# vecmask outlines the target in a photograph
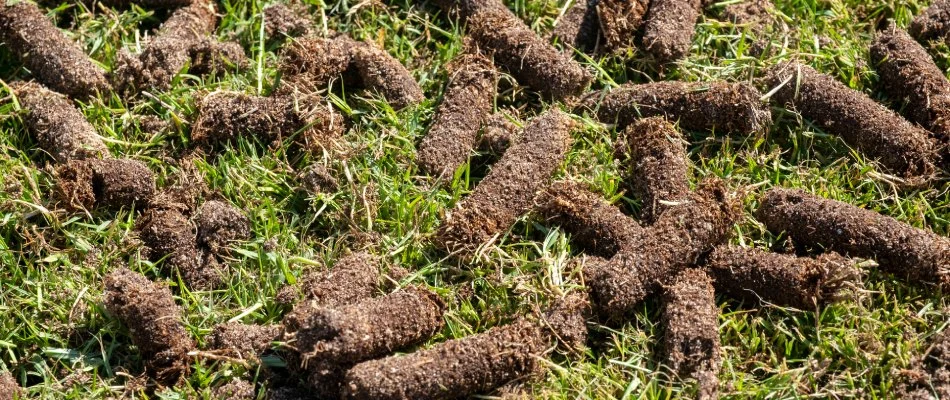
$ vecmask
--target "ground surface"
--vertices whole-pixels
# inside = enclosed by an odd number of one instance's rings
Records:
[[[398,112],[368,95],[347,93],[332,98],[355,122],[333,155],[300,158],[255,142],[241,142],[222,154],[195,162],[210,187],[247,213],[253,224],[253,239],[233,253],[228,289],[203,292],[173,288],[190,332],[200,343],[215,324],[234,319],[259,324],[278,322],[284,311],[273,299],[279,289],[307,269],[335,261],[348,249],[366,248],[383,257],[386,266],[400,265],[412,272],[402,283],[425,282],[450,300],[446,327],[432,342],[483,331],[568,291],[582,290],[583,283],[567,267],[573,253],[568,238],[529,219],[521,220],[478,264],[460,266],[433,248],[428,239],[440,222],[441,213],[474,187],[487,168],[476,164],[445,189],[421,181],[413,157],[446,81],[444,65],[462,49],[460,30],[424,1],[395,0],[388,3],[306,0],[320,25],[379,43],[411,69],[430,100]],[[8,369],[37,398],[86,399],[129,396],[141,383],[141,361],[131,349],[127,331],[102,309],[103,275],[122,262],[154,279],[168,278],[139,255],[133,235],[136,211],[71,213],[53,207],[49,157],[36,150],[4,88],[0,90],[0,294],[0,370]],[[909,286],[879,272],[869,262],[864,287],[852,299],[818,310],[788,310],[718,298],[723,355],[722,392],[726,398],[852,397],[885,399],[894,388],[897,373],[950,321],[941,292]],[[745,190],[746,218],[736,227],[737,243],[769,247],[776,239],[751,217],[759,195],[772,186],[796,187],[881,212],[946,236],[950,230],[950,186],[944,181],[929,189],[899,193],[883,172],[840,141],[788,112],[776,110],[776,124],[766,136],[736,137],[688,134],[693,177],[726,177],[733,188]],[[809,64],[882,101],[867,51],[876,25],[892,17],[903,27],[928,1],[780,0],[775,2],[789,30],[768,35],[779,49],[771,59],[750,55],[751,42],[741,28],[714,18],[721,5],[713,5],[699,24],[688,59],[664,75],[636,52],[582,62],[598,72],[595,87],[663,79],[700,80],[746,80],[759,75],[760,69],[795,54],[804,54]],[[276,47],[262,43],[261,10],[265,2],[222,0],[218,37],[237,39],[256,63],[246,70],[209,81],[183,75],[169,92],[152,93],[133,105],[114,99],[95,100],[81,107],[115,155],[142,160],[160,176],[160,186],[177,171],[171,162],[186,149],[197,96],[204,91],[227,89],[266,94],[276,79]],[[657,305],[648,301],[632,321],[622,327],[593,326],[593,347],[579,360],[558,359],[539,380],[521,389],[539,398],[672,398],[696,389],[676,382],[653,360],[659,338]],[[165,17],[139,8],[119,12],[102,6],[90,9],[66,0],[48,12],[98,63],[110,69],[118,48],[135,45],[138,37]],[[641,206],[624,197],[610,153],[616,133],[580,116],[583,128],[575,133],[573,149],[556,175],[587,182],[633,214]],[[185,386],[158,392],[162,398],[210,397],[212,388],[245,371],[240,366],[208,362],[199,365]],[[517,0],[505,3],[544,35],[568,3],[557,0]],[[341,173],[338,191],[312,196],[301,192],[294,172],[318,161]],[[527,118],[548,107],[533,92],[513,87],[505,76],[497,108],[516,107]],[[11,82],[28,76],[17,61],[0,45],[0,80]],[[143,116],[157,116],[173,125],[164,133],[145,132],[136,121]],[[945,47],[935,57],[942,70],[950,69],[950,52]]]

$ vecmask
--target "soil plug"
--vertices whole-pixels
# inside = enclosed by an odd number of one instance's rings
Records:
[[[385,51],[372,44],[364,42],[352,48],[352,62],[360,81],[360,86],[379,92],[390,104],[394,109],[399,110],[420,102],[425,99],[422,89],[413,77],[410,71],[398,60]]]
[[[316,305],[334,308],[371,298],[377,292],[380,276],[378,260],[369,254],[364,252],[350,254],[343,257],[330,270],[312,272],[301,278],[299,284],[281,289],[277,296],[278,303],[287,304],[294,304],[298,300],[312,303]]]
[[[615,157],[621,160],[625,180],[632,189],[633,194],[642,201],[641,219],[651,224],[667,209],[682,201],[687,200],[690,191],[688,179],[689,173],[689,165],[683,136],[674,127],[662,117],[653,117],[634,122],[622,132],[615,149]]]
[[[276,340],[280,334],[282,327],[278,325],[251,325],[233,322],[216,325],[207,340],[209,349],[220,351],[231,357],[246,359],[256,359],[270,348],[272,342]]]
[[[644,24],[644,30],[642,41],[644,49],[662,63],[678,61],[686,57],[689,52],[695,32],[695,25],[702,12],[702,0],[651,0]]]
[[[86,120],[84,115],[64,96],[35,83],[14,82],[11,86],[23,110],[24,123],[44,151],[51,155],[54,160],[61,163],[76,159],[87,159],[106,158],[111,156],[107,147],[92,125]]]
[[[195,220],[197,227],[197,238],[198,244],[207,248],[216,254],[227,253],[227,247],[235,242],[244,241],[251,237],[251,230],[250,221],[240,210],[228,203],[217,200],[209,200],[202,204],[198,210]]]
[[[73,160],[56,168],[54,172],[58,197],[71,209],[92,209],[99,206],[115,209],[137,205],[146,205],[155,191],[155,177],[145,164],[135,160],[125,159],[88,159],[84,160]]]
[[[551,36],[556,39],[563,45],[584,52],[590,52],[596,47],[599,33],[599,21],[596,7],[599,0],[576,0],[574,3],[558,21],[552,32]]]
[[[512,144],[517,140],[520,135],[520,128],[514,123],[509,118],[505,113],[498,112],[488,117],[482,126],[477,139],[477,148],[479,152],[491,153],[498,156],[503,155]]]
[[[923,43],[934,41],[942,41],[946,42],[950,35],[950,1],[944,0],[936,0],[931,2],[929,7],[913,19],[908,29],[910,34],[919,41]]]
[[[296,1],[288,3],[279,3],[270,5],[264,8],[264,16],[265,32],[270,40],[280,40],[284,38],[290,38],[307,36],[312,35],[315,31],[315,22],[310,16],[309,11],[305,5]]]
[[[596,6],[601,34],[604,39],[605,52],[621,52],[635,47],[634,38],[643,24],[644,18],[650,5],[650,0],[600,0]]]
[[[679,377],[694,377],[699,383],[699,399],[709,400],[718,398],[718,374],[721,369],[722,356],[718,324],[719,310],[715,302],[714,291],[711,279],[700,269],[687,269],[678,275],[669,286],[664,286],[663,297],[662,325],[664,333],[662,343],[667,364]]]
[[[12,400],[22,398],[23,392],[13,376],[7,371],[2,371],[0,374],[0,400]]]

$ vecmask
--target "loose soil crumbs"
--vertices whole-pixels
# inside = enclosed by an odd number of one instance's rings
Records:
[[[236,378],[227,383],[213,390],[212,398],[216,400],[253,400],[257,398],[257,391],[253,383],[247,380],[239,378]]]
[[[664,63],[676,61],[685,58],[689,52],[695,31],[695,26],[702,11],[702,0],[651,0],[644,24],[644,33],[642,39],[643,48],[659,61]]]
[[[24,122],[42,149],[51,155],[54,160],[62,163],[72,159],[106,158],[111,156],[107,147],[92,125],[85,118],[81,111],[76,108],[69,99],[38,84],[15,82],[11,86],[23,110]]]
[[[558,21],[552,32],[552,37],[558,40],[562,44],[584,52],[590,52],[596,47],[599,34],[599,21],[596,7],[599,0],[577,0]]]
[[[929,7],[913,19],[908,29],[910,34],[920,42],[939,41],[946,41],[950,36],[950,1],[944,0],[936,0],[931,3]]]
[[[722,13],[723,19],[738,24],[745,24],[750,25],[752,30],[756,31],[764,28],[764,25],[774,21],[774,6],[771,0],[749,0],[726,6]]]
[[[155,190],[155,176],[146,165],[136,160],[124,159],[88,159],[86,160],[73,160],[56,168],[55,172],[57,196],[68,208],[76,210],[91,209],[100,206],[116,209],[136,205],[147,205]]]
[[[378,260],[368,253],[361,252],[348,255],[340,259],[330,270],[312,272],[301,278],[299,284],[282,288],[276,297],[278,302],[285,304],[293,304],[298,301],[311,302],[316,305],[334,308],[371,298],[377,291],[380,279],[380,271]]]
[[[302,188],[311,194],[328,193],[336,192],[339,188],[339,183],[328,168],[322,164],[312,164],[298,174],[298,180]]]
[[[688,198],[690,190],[689,185],[689,165],[685,145],[686,141],[676,128],[662,117],[652,117],[635,122],[627,127],[619,137],[615,149],[615,157],[621,161],[624,181],[632,188],[632,193],[642,201],[641,219],[651,224],[667,209]]]
[[[604,39],[604,47],[606,52],[619,52],[635,48],[634,38],[643,24],[644,18],[650,5],[650,0],[600,0],[596,6],[601,34]]]
[[[681,377],[691,376],[699,381],[699,400],[709,400],[718,398],[718,374],[721,369],[722,354],[718,325],[719,310],[716,305],[712,280],[700,269],[688,269],[677,275],[670,286],[665,286],[663,296],[662,326],[664,333],[662,342],[667,365]]]

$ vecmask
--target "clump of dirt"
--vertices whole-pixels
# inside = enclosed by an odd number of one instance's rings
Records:
[[[687,269],[676,276],[671,285],[664,287],[663,296],[662,326],[664,334],[662,342],[667,365],[680,377],[691,376],[699,382],[699,399],[718,399],[718,374],[721,369],[722,354],[718,326],[719,309],[716,305],[712,280],[700,269]]]
[[[298,180],[304,190],[312,194],[325,193],[331,193],[339,190],[339,184],[337,180],[324,164],[313,164],[302,171],[298,175]]]
[[[950,83],[923,47],[912,39],[905,31],[893,25],[878,33],[870,50],[872,61],[876,64],[881,83],[886,94],[894,100],[903,102],[902,112],[909,120],[922,126],[930,131],[940,146],[939,153],[949,162],[950,155],[946,154],[946,149],[950,144]]]
[[[253,400],[257,398],[257,391],[253,383],[244,379],[236,378],[225,384],[214,389],[213,391],[212,398],[218,400]]]
[[[499,112],[489,116],[482,126],[477,141],[477,147],[478,151],[497,155],[501,155],[519,138],[520,128],[504,113]]]
[[[711,253],[705,263],[708,272],[714,277],[716,289],[735,298],[752,302],[764,301],[783,307],[791,307],[807,310],[813,309],[817,306],[833,302],[842,298],[844,289],[854,286],[860,279],[860,274],[853,261],[834,252],[822,254],[815,258],[773,253],[757,249],[734,246],[720,246]]]
[[[638,31],[641,27],[650,4],[650,0],[600,0],[596,7],[598,16],[601,34],[604,40],[604,51],[609,52],[619,52],[635,47],[634,40]]]
[[[192,129],[192,140],[202,147],[212,149],[232,141],[239,136],[247,136],[259,139],[266,144],[294,136],[296,145],[304,150],[312,152],[330,144],[329,142],[342,135],[344,129],[342,117],[323,103],[319,95],[289,95],[270,97],[255,96],[229,91],[218,91],[207,95],[200,101],[198,115]]]
[[[57,167],[54,173],[58,198],[69,208],[74,210],[91,209],[100,206],[114,209],[136,205],[147,205],[155,190],[155,176],[146,165],[136,160],[124,159],[87,159],[70,161]]]
[[[433,2],[450,16],[458,17],[460,22],[464,22],[478,13],[489,10],[508,10],[503,2],[499,0],[434,0]]]
[[[195,221],[197,225],[197,239],[199,244],[206,247],[216,254],[226,252],[229,245],[236,241],[243,241],[251,238],[251,228],[249,219],[239,210],[228,203],[218,200],[209,200],[204,203],[197,212]]]
[[[743,2],[727,5],[722,12],[722,17],[726,20],[736,24],[746,24],[752,26],[752,30],[759,30],[766,24],[774,21],[773,11],[774,7],[771,0],[748,0]]]
[[[662,116],[673,122],[678,122],[681,128],[694,131],[710,131],[748,135],[766,132],[771,123],[771,112],[767,104],[761,100],[761,94],[750,84],[719,81],[703,82],[663,81],[645,84],[624,84],[608,93],[592,92],[582,99],[580,109],[594,112],[599,120],[606,123],[616,123],[621,130],[640,118]]]
[[[902,371],[900,381],[895,394],[901,399],[939,399],[950,398],[950,330],[945,330],[936,336],[924,354],[914,358],[911,363],[911,369]]]
[[[625,182],[631,187],[632,193],[642,201],[641,219],[651,224],[668,208],[688,198],[690,190],[688,181],[689,165],[683,136],[664,117],[652,117],[635,122],[627,127],[618,139],[615,150],[615,156],[621,163]]]
[[[620,209],[606,201],[601,195],[592,192],[581,183],[570,181],[561,181],[553,184],[539,194],[536,207],[537,213],[548,223],[559,226],[571,234],[571,241],[579,246],[586,253],[604,257],[612,257],[640,235],[643,230],[637,221],[622,213]]]
[[[590,83],[593,78],[592,74],[566,54],[558,52],[553,46],[539,37],[519,18],[506,8],[491,7],[475,13],[468,21],[468,34],[486,54],[492,55],[495,63],[508,71],[520,83],[530,87],[553,99],[561,99],[581,93]]]
[[[174,385],[184,376],[189,373],[189,359],[187,353],[195,348],[195,343],[188,334],[181,320],[181,310],[176,304],[168,287],[151,281],[142,275],[123,267],[115,270],[105,277],[105,308],[129,329],[133,344],[139,349],[146,366],[146,372],[155,380],[165,385]]]
[[[75,107],[69,99],[36,83],[13,82],[11,86],[23,110],[24,122],[42,149],[58,162],[65,162],[72,159],[105,158],[110,157],[109,150],[92,125],[86,120],[84,115]]]
[[[204,38],[195,44],[190,48],[189,55],[191,59],[190,73],[198,75],[213,75],[242,68],[248,65],[248,59],[243,49],[239,43],[235,42],[220,42],[216,40],[208,38]]]
[[[294,40],[285,45],[279,56],[280,61],[279,69],[284,79],[289,82],[287,86],[301,89],[305,91],[314,91],[327,86],[335,78],[341,78],[348,84],[355,84],[358,79],[351,66],[353,49],[360,44],[346,35],[337,35],[330,38],[323,38],[310,36]]]
[[[562,44],[584,52],[590,52],[596,47],[598,39],[600,22],[597,13],[597,5],[600,0],[577,0],[558,21],[551,34],[552,37]]]
[[[441,103],[438,107],[428,132],[420,144],[417,154],[417,163],[422,171],[433,176],[450,178],[459,167],[464,164],[475,147],[478,131],[491,112],[495,98],[497,73],[489,59],[477,54],[464,54],[453,62],[449,68],[450,78]]]
[[[12,375],[7,371],[2,371],[0,374],[0,400],[12,400],[20,398],[23,396],[23,392]]]
[[[382,95],[394,108],[398,110],[420,102],[425,99],[422,89],[413,77],[410,71],[398,60],[382,49],[368,43],[363,43],[352,48],[352,65],[354,66],[360,80],[360,86],[376,91]]]
[[[587,294],[574,292],[559,299],[541,316],[541,324],[545,331],[561,349],[573,353],[579,353],[584,351],[588,335],[587,320],[591,313],[591,307]]]
[[[771,97],[776,104],[797,110],[803,116],[830,133],[839,136],[850,145],[857,148],[889,169],[906,177],[925,177],[934,173],[935,147],[927,132],[907,121],[861,92],[853,90],[830,76],[820,73],[808,66],[792,61],[773,66],[767,73],[766,82],[770,88],[778,88]]]
[[[920,14],[915,17],[908,28],[910,34],[920,42],[941,41],[946,42],[950,35],[950,1],[942,0],[935,0]]]
[[[756,216],[773,232],[786,232],[797,244],[839,252],[846,256],[873,259],[877,261],[881,269],[899,276],[911,283],[935,283],[946,290],[950,288],[950,275],[946,274],[950,262],[950,239],[926,230],[920,229],[881,214],[845,203],[814,196],[803,191],[775,188],[766,193]]]
[[[570,133],[575,123],[563,112],[553,109],[532,120],[517,143],[493,166],[490,173],[480,182],[471,195],[459,202],[455,210],[447,213],[445,221],[436,234],[435,243],[452,253],[468,253],[511,226],[520,216],[530,209],[536,195],[550,180],[553,173],[565,157],[571,142]]]
[[[102,3],[109,7],[124,9],[130,8],[133,4],[148,9],[167,9],[183,7],[190,5],[195,0],[101,0]],[[91,1],[89,4],[93,4]]]
[[[483,333],[462,339],[450,340],[428,349],[405,355],[397,355],[358,364],[347,373],[343,388],[343,398],[388,400],[393,399],[433,399],[462,398],[473,394],[488,392],[508,382],[531,375],[539,369],[539,360],[549,343],[545,334],[537,323],[525,319],[512,324],[493,328]]]
[[[196,228],[181,210],[173,208],[161,208],[153,207],[145,212],[139,221],[138,232],[144,244],[158,257],[179,252],[193,252],[197,247]]]
[[[644,31],[641,42],[645,50],[659,61],[664,63],[677,61],[686,57],[690,49],[695,31],[695,25],[702,12],[702,0],[651,0],[644,24]]]
[[[215,326],[207,341],[209,349],[224,352],[226,356],[246,359],[255,359],[270,348],[272,342],[278,339],[282,328],[278,325],[252,325],[236,323],[224,323]]]
[[[348,255],[340,259],[330,270],[311,272],[301,279],[298,285],[288,286],[280,290],[276,298],[280,304],[293,304],[299,301],[311,302],[316,305],[332,308],[354,303],[362,300],[371,298],[377,291],[380,279],[380,270],[378,260],[368,253],[361,252]]]
[[[585,266],[585,277],[595,310],[600,316],[608,320],[621,321],[646,297],[658,291],[661,283],[667,282],[688,266],[695,264],[703,254],[728,240],[733,226],[741,214],[738,202],[721,181],[712,179],[703,182],[697,190],[691,193],[687,201],[664,212],[653,225],[643,230],[642,234],[625,249],[606,262],[600,262],[595,258]]]
[[[314,29],[315,23],[310,17],[309,11],[305,5],[297,1],[293,1],[288,3],[279,3],[268,6],[263,9],[264,15],[265,32],[270,40],[279,40],[286,37],[294,38],[295,37],[308,36],[314,33]]]
[[[24,2],[0,5],[0,39],[12,52],[20,58],[32,75],[46,87],[74,98],[86,98],[94,96],[98,93],[108,93],[112,90],[104,71],[99,67],[74,43],[60,31],[53,24],[34,3]]]

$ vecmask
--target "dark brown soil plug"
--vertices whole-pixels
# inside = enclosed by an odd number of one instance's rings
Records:
[[[155,177],[145,164],[135,160],[125,159],[89,159],[85,160],[73,160],[56,168],[55,173],[58,198],[70,209],[91,209],[100,206],[116,209],[136,205],[146,205],[155,190]]]
[[[219,91],[206,95],[200,102],[198,116],[192,127],[192,139],[200,146],[212,149],[231,141],[240,136],[256,137],[266,144],[295,136],[295,142],[305,151],[316,151],[344,133],[342,117],[322,103],[322,98],[316,95],[262,97],[227,91]]]
[[[179,274],[190,289],[208,289],[216,287],[223,279],[223,269],[212,254],[199,247],[195,226],[183,212],[181,208],[164,206],[153,207],[144,213],[137,227],[140,237],[148,249],[148,253],[150,261],[157,261],[165,259],[163,268],[168,275]]]
[[[844,289],[855,284],[861,277],[853,261],[832,252],[813,258],[774,253],[758,249],[729,246],[720,246],[713,251],[705,263],[707,270],[714,279],[717,290],[726,293],[734,298],[754,302],[763,301],[782,307],[792,307],[804,310],[814,309],[818,305],[822,305],[836,301],[842,297]]]
[[[553,30],[551,36],[556,39],[562,44],[575,49],[585,52],[590,52],[596,47],[600,28],[600,24],[597,13],[597,4],[599,0],[576,0],[563,16],[561,16]]]
[[[547,310],[542,314],[540,323],[545,330],[558,344],[561,349],[573,353],[581,353],[586,347],[586,342],[588,337],[587,320],[590,316],[591,310],[589,299],[585,292],[569,294],[558,300]]]
[[[165,385],[174,385],[180,378],[189,373],[189,361],[187,353],[195,348],[195,343],[188,334],[181,320],[181,311],[176,304],[168,287],[151,281],[144,276],[123,267],[115,270],[105,277],[105,308],[129,329],[133,344],[139,349],[146,366],[146,372],[157,381]]]
[[[310,17],[309,11],[305,5],[295,1],[288,3],[279,3],[268,6],[264,8],[264,16],[265,32],[270,40],[279,40],[286,37],[297,37],[308,36],[314,33],[315,22]]]
[[[490,115],[482,126],[477,141],[477,151],[489,153],[496,155],[501,155],[518,139],[520,132],[520,128],[514,123],[509,118],[506,114],[500,112]]]
[[[701,255],[728,240],[733,225],[740,215],[738,203],[722,182],[714,180],[704,182],[685,202],[664,212],[655,224],[643,230],[642,234],[625,249],[605,263],[589,263],[585,268],[585,276],[595,311],[602,317],[609,320],[620,321],[648,296],[657,292],[662,282],[669,282],[674,276],[687,267],[696,263]]]
[[[444,399],[463,398],[472,394],[488,392],[506,383],[535,373],[539,368],[539,360],[549,343],[545,334],[536,322],[521,320],[510,325],[493,328],[483,333],[462,339],[450,340],[428,349],[405,355],[398,355],[358,364],[347,373],[343,389],[343,398],[353,399],[402,400]]]
[[[425,99],[422,89],[413,77],[410,71],[398,60],[382,49],[368,43],[364,43],[353,48],[352,63],[360,80],[360,86],[376,91],[382,95],[394,109],[398,110],[420,102]]]
[[[722,18],[736,24],[746,24],[751,25],[753,31],[763,29],[764,25],[774,20],[773,14],[774,6],[771,0],[745,0],[747,1],[726,6],[722,12]]]
[[[913,359],[909,370],[902,371],[902,379],[895,393],[899,399],[943,399],[950,398],[950,330],[945,330],[939,334],[935,336],[933,341],[923,354]]]
[[[931,3],[929,7],[920,14],[915,17],[908,28],[910,34],[920,42],[941,41],[946,41],[950,36],[950,1],[942,0],[936,0]]]
[[[21,398],[23,396],[23,392],[12,375],[6,371],[2,371],[0,374],[0,400],[12,400]]]
[[[553,46],[539,37],[521,20],[509,10],[505,8],[488,8],[471,16],[468,26],[468,33],[484,52],[493,55],[495,63],[503,67],[522,84],[530,87],[553,99],[561,99],[581,93],[592,82],[593,76],[567,54],[558,52]]]
[[[503,2],[499,0],[434,0],[433,2],[444,11],[450,15],[460,18],[460,22],[464,22],[479,12],[490,10],[508,10]]]
[[[93,127],[69,99],[36,83],[17,83],[11,85],[23,110],[24,123],[43,150],[52,156],[54,160],[62,163],[72,159],[101,158],[111,157],[108,149]]]
[[[192,63],[188,73],[199,75],[214,75],[239,69],[247,66],[249,61],[243,49],[239,43],[235,42],[221,42],[211,38],[205,38],[191,47],[189,54]]]
[[[571,181],[561,181],[553,184],[539,195],[536,208],[539,215],[547,222],[560,227],[571,234],[571,241],[576,244],[586,253],[604,257],[612,257],[642,233],[642,229],[637,221],[622,213],[620,209],[606,201],[602,195],[591,192],[585,185]]]
[[[279,56],[280,61],[279,69],[284,79],[288,81],[288,87],[297,88],[306,92],[315,91],[327,86],[334,78],[342,78],[344,82],[356,84],[358,79],[351,67],[353,50],[359,43],[345,35],[337,35],[331,38],[305,37],[294,40],[285,45]]]
[[[89,98],[99,92],[108,93],[111,89],[103,69],[97,66],[79,47],[60,32],[35,4],[25,1],[10,5],[0,5],[0,41],[10,48],[13,53],[19,57],[33,76],[45,86],[57,92],[62,93],[74,98]]]
[[[600,32],[604,39],[604,51],[609,52],[619,52],[635,47],[634,41],[637,32],[643,24],[643,19],[650,4],[650,0],[600,0],[596,7],[599,18]]]
[[[417,163],[422,171],[436,177],[451,177],[458,168],[467,161],[469,156],[476,145],[478,131],[490,114],[493,106],[497,74],[490,60],[475,54],[465,54],[453,62],[449,69],[450,73],[450,80],[427,134],[420,144],[417,156]]]
[[[530,209],[537,192],[543,188],[566,155],[571,143],[570,133],[574,124],[567,114],[555,109],[534,118],[526,128],[522,137],[492,168],[490,173],[482,180],[471,195],[459,202],[455,210],[448,212],[446,218],[435,239],[437,244],[450,252],[468,253],[511,226],[519,217]]]
[[[887,168],[906,177],[930,176],[934,171],[934,144],[924,130],[910,123],[863,93],[851,89],[829,76],[818,72],[808,66],[793,62],[785,62],[769,69],[766,80],[770,88],[778,88],[771,97],[778,105],[793,108],[828,132],[839,136],[846,142],[879,161]]]
[[[842,202],[821,198],[802,191],[776,188],[766,194],[756,215],[773,233],[786,232],[797,243],[807,246],[819,247],[841,253],[846,256],[873,259],[877,261],[881,269],[899,276],[911,283],[936,283],[946,291],[950,286],[950,277],[947,270],[950,265],[950,239],[922,229],[916,228],[887,216]]]
[[[277,296],[278,303],[287,304],[293,304],[298,301],[308,301],[320,306],[331,307],[338,307],[373,297],[378,289],[380,278],[380,271],[378,260],[369,254],[364,252],[349,254],[339,260],[331,269],[324,271],[311,272],[301,279],[299,284],[281,289]]]
[[[718,374],[721,369],[722,356],[718,324],[719,309],[716,305],[712,280],[700,269],[687,269],[678,275],[669,286],[664,286],[662,320],[664,335],[662,342],[667,364],[679,377],[694,377],[699,383],[699,399],[717,399],[719,385]]]
[[[199,244],[206,247],[214,253],[219,254],[227,251],[227,247],[235,242],[247,240],[251,237],[251,228],[249,219],[239,210],[228,203],[217,200],[209,200],[200,207],[197,213],[195,221],[197,225],[197,240]]]
[[[644,24],[644,30],[642,41],[643,48],[659,61],[664,63],[677,61],[686,57],[690,49],[695,31],[695,26],[702,12],[701,0],[651,0]]]
[[[280,325],[251,325],[240,323],[224,323],[215,326],[207,341],[209,349],[219,351],[230,357],[245,359],[255,359],[270,348],[271,342],[276,341],[281,330]]]
[[[255,400],[257,397],[257,391],[253,383],[247,380],[239,378],[236,378],[225,384],[216,388],[213,390],[212,399],[219,400]]]
[[[903,114],[911,121],[921,125],[930,131],[936,139],[941,150],[939,153],[947,158],[946,148],[950,143],[950,83],[923,47],[912,39],[906,32],[892,25],[883,31],[879,32],[870,50],[872,60],[877,66],[877,70],[884,90],[890,98],[903,103]]]
[[[655,221],[663,211],[688,198],[690,190],[688,181],[689,165],[683,136],[664,117],[653,117],[638,121],[628,126],[620,136],[615,150],[616,158],[620,159],[624,175],[624,179],[632,189],[633,194],[642,201],[641,219],[649,223]]]
[[[749,135],[765,132],[771,124],[771,112],[767,104],[761,100],[761,94],[753,87],[746,83],[732,83],[720,81],[706,82],[689,82],[666,81],[643,84],[631,84],[623,85],[607,93],[595,92],[586,95],[581,103],[581,108],[595,112],[598,119],[606,123],[615,123],[621,129],[641,118],[663,116],[672,122],[678,122],[681,128],[694,131],[714,131],[718,133]]]

